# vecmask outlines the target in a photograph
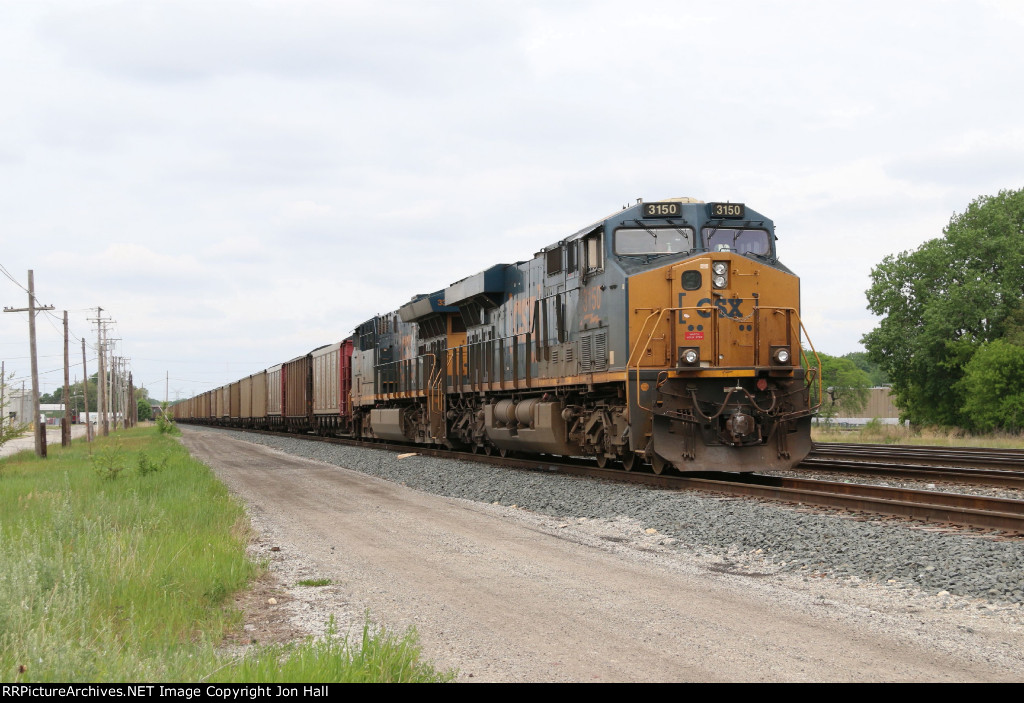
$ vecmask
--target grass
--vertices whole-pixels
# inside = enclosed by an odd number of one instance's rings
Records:
[[[916,428],[897,425],[883,425],[877,422],[871,422],[862,428],[850,430],[817,426],[812,429],[812,439],[816,442],[839,442],[893,444],[962,447],[981,447],[1007,449],[1024,449],[1024,437],[1020,434],[999,433],[984,435],[973,435],[958,428],[942,428],[932,427]]]
[[[217,673],[217,680],[221,682],[299,683],[306,682],[372,683],[377,682],[448,682],[454,679],[454,672],[438,673],[429,665],[421,663],[414,630],[400,638],[384,630],[374,631],[369,624],[364,624],[361,640],[354,642],[338,635],[331,620],[324,638],[317,639],[309,638],[298,644],[268,646],[230,663]]]
[[[90,446],[78,441],[68,449],[51,448],[47,461],[25,452],[0,460],[0,654],[0,680],[11,682],[214,681],[262,681],[271,660],[275,663],[274,681],[405,680],[429,681],[450,678],[418,663],[414,632],[401,637],[366,630],[358,650],[336,636],[286,647],[253,647],[241,659],[228,657],[221,646],[226,635],[241,624],[240,616],[230,596],[246,586],[258,569],[244,554],[250,530],[242,508],[204,465],[194,460],[170,435],[150,426],[117,433]],[[383,664],[368,665],[362,660],[377,651]]]
[[[304,579],[297,582],[297,586],[314,587],[320,587],[329,585],[332,583],[330,579],[324,578],[318,579]]]

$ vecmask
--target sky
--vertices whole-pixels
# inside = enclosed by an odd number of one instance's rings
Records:
[[[362,321],[498,263],[516,262],[630,203],[682,196],[744,203],[776,221],[780,259],[802,277],[802,316],[816,349],[835,355],[861,350],[860,339],[878,323],[865,307],[872,266],[933,238],[974,199],[1024,185],[1024,4],[1017,0],[661,2],[301,0],[0,0],[0,307],[27,307],[27,270],[33,269],[38,302],[57,309],[37,319],[42,392],[63,384],[62,309],[70,311],[72,380],[81,374],[81,337],[88,342],[89,373],[95,372],[97,306],[109,317],[115,355],[128,358],[134,381],[162,401],[209,390],[345,337]],[[29,382],[28,314],[0,313],[0,356],[16,387]]]

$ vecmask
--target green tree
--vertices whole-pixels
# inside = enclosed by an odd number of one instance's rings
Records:
[[[152,409],[149,401],[145,398],[138,398],[137,402],[138,416],[138,422],[147,421],[151,419],[152,415]]]
[[[895,400],[905,418],[918,424],[969,425],[966,409],[968,385],[962,383],[967,364],[981,346],[1014,331],[1024,332],[1024,314],[1021,297],[1024,290],[1024,189],[978,198],[961,214],[954,214],[941,237],[925,242],[918,249],[886,257],[872,272],[872,286],[867,292],[869,310],[883,318],[877,327],[862,338],[870,360],[880,365],[891,379]]]
[[[4,377],[0,375],[0,396],[3,400],[0,404],[0,446],[11,440],[26,434],[31,428],[30,423],[16,424],[13,417],[9,417],[7,409],[10,397],[10,390],[8,383],[14,375],[13,372]]]
[[[880,365],[872,361],[867,352],[850,352],[839,357],[850,361],[867,374],[871,387],[883,386],[889,383],[888,377]]]
[[[972,430],[986,432],[1001,429],[1017,432],[1024,428],[1024,347],[1001,339],[980,346],[965,367],[964,377],[960,385],[965,398],[964,413],[968,421],[967,427]]]
[[[867,373],[859,368],[850,360],[846,358],[833,356],[818,352],[821,363],[822,395],[823,401],[818,415],[830,421],[841,411],[852,413],[860,412],[866,405],[871,385],[870,378]],[[812,401],[817,403],[817,384],[812,384]]]

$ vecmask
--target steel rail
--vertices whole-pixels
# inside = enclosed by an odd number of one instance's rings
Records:
[[[321,441],[331,443],[492,464],[506,467],[590,477],[678,490],[697,490],[774,500],[806,505],[905,517],[934,523],[963,525],[1024,535],[1024,500],[1019,500],[892,487],[742,473],[730,474],[715,473],[670,475],[597,468],[592,460],[561,457],[519,457],[474,454],[424,446],[360,441],[342,438],[292,434],[261,430],[242,430],[263,434]]]
[[[804,460],[796,469],[853,474],[865,474],[897,478],[952,481],[966,484],[988,486],[1000,486],[1009,488],[1024,489],[1024,471],[1013,471],[1005,469],[987,469],[903,464],[829,459],[821,457],[812,457]]]
[[[933,446],[832,443],[815,443],[808,458],[823,458],[838,459],[861,458],[876,460],[883,459],[904,464],[930,462],[934,464],[977,467],[982,466],[1024,468],[1024,450],[984,448],[980,447],[960,447],[956,448]]]

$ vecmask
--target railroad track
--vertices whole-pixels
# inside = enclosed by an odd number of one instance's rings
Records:
[[[558,457],[533,456],[526,458],[507,456],[472,454],[428,447],[383,443],[367,443],[349,439],[303,435],[287,435],[297,438],[483,463],[536,471],[555,472],[679,490],[696,490],[868,513],[906,517],[927,522],[989,529],[1024,536],[1024,500],[1002,498],[813,479],[737,473],[729,474],[718,473],[673,475],[599,468],[592,460]],[[282,433],[254,430],[241,430],[275,436]],[[872,465],[867,462],[859,462],[863,471]]]
[[[950,481],[965,484],[1024,489],[1024,450],[995,450],[980,448],[955,449],[939,447],[928,447],[818,443],[798,468],[826,472],[850,473],[910,479]]]
[[[832,459],[856,459],[897,463],[905,465],[914,464],[941,466],[985,468],[1024,469],[1024,450],[969,447],[957,448],[934,446],[867,444],[836,443],[815,443],[809,458],[826,457]]]

